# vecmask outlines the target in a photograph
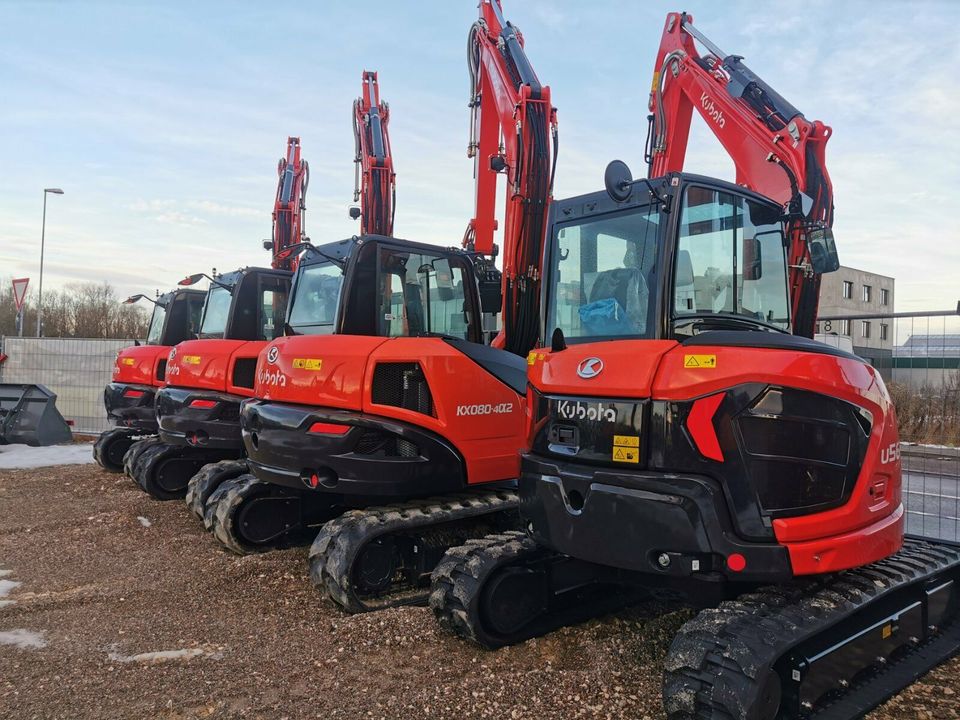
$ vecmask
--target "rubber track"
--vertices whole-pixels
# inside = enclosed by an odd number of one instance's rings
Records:
[[[672,644],[665,661],[664,686],[664,706],[670,720],[693,718],[742,718],[762,720],[760,693],[773,672],[774,663],[799,644],[845,619],[866,605],[911,582],[942,571],[960,562],[960,549],[907,540],[902,551],[891,557],[868,566],[832,575],[759,590],[700,613],[682,627]]]
[[[206,502],[223,481],[232,479],[249,472],[249,466],[247,460],[231,460],[227,459],[205,465],[189,481],[185,501],[190,511],[198,520],[203,521]]]
[[[134,467],[136,460],[140,454],[150,447],[163,442],[157,435],[154,435],[133,443],[124,456],[124,471],[126,475],[136,482],[134,475]]]
[[[98,465],[109,472],[120,473],[124,472],[123,459],[118,466],[110,462],[108,458],[108,447],[114,442],[124,439],[131,439],[144,436],[136,430],[130,428],[120,427],[114,427],[100,434],[93,446],[93,456]]]
[[[262,488],[270,485],[259,480],[251,474],[245,474],[223,482],[208,502],[208,508],[212,511],[210,529],[217,540],[227,549],[239,555],[246,555],[275,549],[275,546],[253,546],[243,543],[236,533],[235,528],[236,514],[243,502]]]
[[[362,601],[355,591],[352,581],[353,562],[364,545],[376,538],[391,533],[399,533],[518,509],[519,501],[516,491],[499,489],[481,492],[471,492],[350,511],[324,524],[312,545],[309,554],[311,580],[318,589],[325,591],[334,602],[347,612],[358,613],[390,606],[390,604],[373,606]],[[425,592],[422,597],[404,599],[403,604],[424,603],[429,596]]]
[[[156,465],[164,460],[178,456],[184,449],[180,446],[167,444],[161,440],[150,445],[141,451],[136,457],[133,463],[133,478],[140,488],[155,498],[161,500],[175,499],[176,494],[169,493],[152,489],[153,483],[149,482],[149,473],[155,469]]]
[[[432,573],[429,606],[441,627],[446,631],[490,649],[495,649],[477,635],[475,620],[477,599],[481,588],[486,580],[497,568],[512,564],[517,561],[531,559],[541,552],[535,542],[522,531],[510,531],[468,541],[462,545],[449,549]]]

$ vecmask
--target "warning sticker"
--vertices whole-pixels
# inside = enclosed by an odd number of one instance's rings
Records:
[[[710,354],[693,354],[684,356],[684,368],[705,368],[714,369],[717,365],[716,355]]]
[[[314,358],[294,358],[291,366],[295,369],[301,369],[315,371],[320,371],[322,368],[322,359]]]
[[[136,364],[136,360],[133,358],[124,358],[120,361],[123,365],[132,366]]]
[[[182,362],[186,364],[196,365],[200,364],[201,357],[197,355],[183,355],[182,358]]]
[[[614,435],[614,445],[612,454],[612,458],[614,462],[635,463],[639,463],[639,436],[634,436]]]

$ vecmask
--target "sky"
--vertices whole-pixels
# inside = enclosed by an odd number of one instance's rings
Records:
[[[57,2],[0,0],[0,278],[38,275],[44,187],[61,187],[65,194],[48,198],[44,288],[80,281],[110,281],[122,295],[168,288],[188,273],[270,263],[260,241],[270,236],[277,159],[284,153],[287,135],[298,135],[311,170],[305,227],[314,242],[341,239],[358,231],[348,214],[353,188],[353,140],[350,116],[363,69],[378,70],[382,97],[391,106],[390,135],[397,175],[396,236],[442,245],[458,245],[473,209],[472,161],[466,157],[469,123],[466,36],[478,10],[472,0],[267,2]],[[960,44],[942,40],[960,23],[958,2],[686,2],[684,8],[655,1],[503,0],[504,13],[524,34],[527,54],[541,81],[552,88],[561,138],[554,195],[564,197],[602,189],[604,166],[617,157],[642,174],[648,94],[665,13],[686,8],[698,27],[727,53],[735,54],[808,117],[833,126],[826,162],[835,187],[835,231],[842,264],[896,277],[896,310],[948,309],[960,299],[960,233],[953,213],[960,204],[960,79]],[[732,180],[733,166],[702,121],[695,117],[685,169]]]

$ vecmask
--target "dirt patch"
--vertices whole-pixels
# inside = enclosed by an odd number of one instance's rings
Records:
[[[292,718],[661,718],[660,679],[662,657],[684,613],[657,614],[642,607],[490,654],[440,632],[426,608],[401,608],[360,616],[344,616],[308,584],[305,548],[239,558],[221,550],[179,502],[154,502],[125,479],[90,465],[0,472],[0,575],[7,581],[6,606],[0,607],[0,630],[20,642],[0,645],[0,717],[75,718],[153,717],[173,719],[255,717]],[[960,661],[954,660],[929,674],[871,717],[960,717]]]

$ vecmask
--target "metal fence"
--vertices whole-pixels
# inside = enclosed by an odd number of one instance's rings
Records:
[[[876,366],[887,384],[896,405],[901,439],[901,456],[903,468],[903,496],[908,534],[952,542],[960,542],[960,315],[958,310],[920,313],[864,314],[820,318],[819,330],[850,341],[853,351]]]
[[[35,383],[45,385],[57,394],[57,408],[66,419],[71,422],[74,433],[100,433],[108,427],[103,401],[103,389],[110,382],[117,351],[134,343],[131,339],[24,338],[3,336],[0,340],[0,351],[8,357],[0,366],[0,383]]]

